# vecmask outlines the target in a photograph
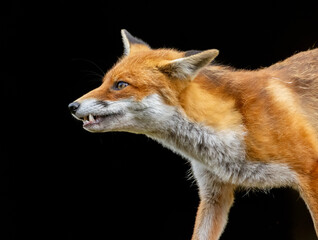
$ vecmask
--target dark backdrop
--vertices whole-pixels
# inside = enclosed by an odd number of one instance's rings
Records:
[[[149,43],[153,48],[174,47],[182,50],[218,48],[221,52],[216,61],[238,68],[252,69],[268,66],[297,52],[316,47],[318,36],[318,1],[289,1],[284,4],[277,1],[254,1],[247,4],[237,1],[182,1],[178,3],[171,1],[16,1],[1,3],[1,99],[1,128],[0,201],[1,239],[144,239],[179,240],[190,239],[198,203],[197,189],[192,180],[187,180],[188,164],[182,159],[144,136],[121,133],[93,134],[83,131],[81,123],[74,120],[68,112],[67,105],[84,93],[98,86],[103,74],[115,63],[122,53],[120,29],[124,28]],[[230,213],[230,219],[222,239],[266,239],[281,240],[285,239],[316,240],[309,214],[298,193],[288,189],[263,192],[238,192],[235,204]]]

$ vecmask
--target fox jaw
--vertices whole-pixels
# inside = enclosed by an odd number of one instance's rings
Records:
[[[79,120],[83,120],[83,128],[88,131],[95,132],[123,131],[136,133],[149,134],[161,131],[164,126],[168,124],[174,114],[184,114],[178,99],[180,93],[202,68],[209,64],[218,54],[218,50],[210,50],[199,52],[187,57],[187,53],[169,49],[163,49],[153,50],[143,41],[134,37],[125,30],[121,31],[124,47],[124,55],[114,67],[106,74],[100,87],[86,94],[69,105],[72,115]]]
[[[161,124],[167,124],[176,110],[172,107],[165,104],[158,94],[152,94],[139,101],[133,97],[125,98],[116,101],[106,100],[100,100],[93,98],[89,98],[82,101],[77,111],[72,115],[76,118],[83,121],[83,128],[90,132],[98,132],[121,131],[136,133],[148,134],[154,132],[160,128]]]

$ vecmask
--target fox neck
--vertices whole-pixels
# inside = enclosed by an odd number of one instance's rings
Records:
[[[191,121],[181,112],[176,111],[166,123],[159,128],[156,132],[145,134],[149,137],[153,139],[190,161],[192,165],[201,165],[212,173],[216,181],[238,185],[244,187],[258,187],[267,188],[293,185],[296,179],[288,167],[282,164],[266,164],[247,160],[245,149],[244,139],[245,133],[243,127],[239,130],[217,130]]]
[[[213,165],[217,162],[230,162],[234,161],[239,162],[245,159],[244,138],[244,130],[240,113],[236,111],[235,100],[226,92],[227,76],[233,71],[224,67],[212,66],[213,69],[206,69],[200,74],[184,89],[179,98],[179,106],[176,107],[168,106],[160,111],[168,116],[167,120],[159,123],[156,131],[146,135],[158,141],[175,152],[190,160],[197,160],[200,162],[207,162],[207,165]]]
[[[246,131],[243,124],[241,115],[236,109],[237,102],[233,99],[233,93],[239,92],[240,89],[235,90],[233,85],[230,87],[231,94],[225,93],[229,88],[225,88],[226,81],[220,84],[216,91],[212,94],[204,89],[204,87],[209,88],[208,84],[212,84],[205,78],[196,78],[183,93],[180,98],[180,102],[181,106],[174,107],[166,105],[160,112],[165,113],[164,121],[160,121],[159,124],[152,123],[156,126],[156,131],[146,133],[149,137],[154,139],[166,147],[190,161],[192,163],[201,164],[206,168],[220,181],[247,187],[276,187],[290,185],[294,183],[294,177],[289,168],[282,164],[266,164],[259,162],[250,160],[247,154],[245,143]]]
[[[244,132],[240,131],[224,130],[218,131],[214,129],[192,121],[187,118],[183,113],[176,111],[174,115],[172,115],[170,120],[166,122],[166,124],[161,126],[160,131],[146,135],[158,141],[175,152],[190,160],[200,160],[209,158],[221,161],[225,158],[234,160],[244,158],[245,154],[243,145]]]

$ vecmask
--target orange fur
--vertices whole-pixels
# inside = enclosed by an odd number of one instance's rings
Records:
[[[131,48],[134,50],[128,57],[124,56],[120,61],[120,65],[115,65],[105,76],[103,80],[103,84],[98,88],[81,97],[76,101],[81,101],[85,99],[93,97],[102,100],[116,100],[132,96],[139,100],[155,92],[159,92],[164,99],[171,104],[177,104],[177,99],[174,92],[184,84],[173,84],[164,76],[158,72],[153,71],[153,67],[163,60],[171,60],[182,56],[183,54],[179,52],[167,49],[151,50],[144,49],[137,45],[137,49],[143,49],[142,51],[136,51],[135,46]],[[112,90],[111,88],[115,82],[123,79],[129,83],[131,87],[120,92]]]
[[[180,97],[181,106],[183,107],[189,118],[191,118],[193,121],[200,122],[206,125],[211,126],[217,129],[227,129],[235,127],[242,123],[241,114],[235,110],[235,100],[223,94],[217,89],[206,90],[203,85],[195,81],[186,88],[182,93]],[[211,94],[212,90],[214,92]]]

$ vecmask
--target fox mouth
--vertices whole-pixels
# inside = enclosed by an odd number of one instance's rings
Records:
[[[112,113],[103,115],[96,115],[90,114],[86,116],[79,118],[82,122],[83,120],[83,127],[85,128],[90,127],[96,125],[97,125],[107,119],[108,120],[115,118],[123,114],[120,112],[116,113]]]

